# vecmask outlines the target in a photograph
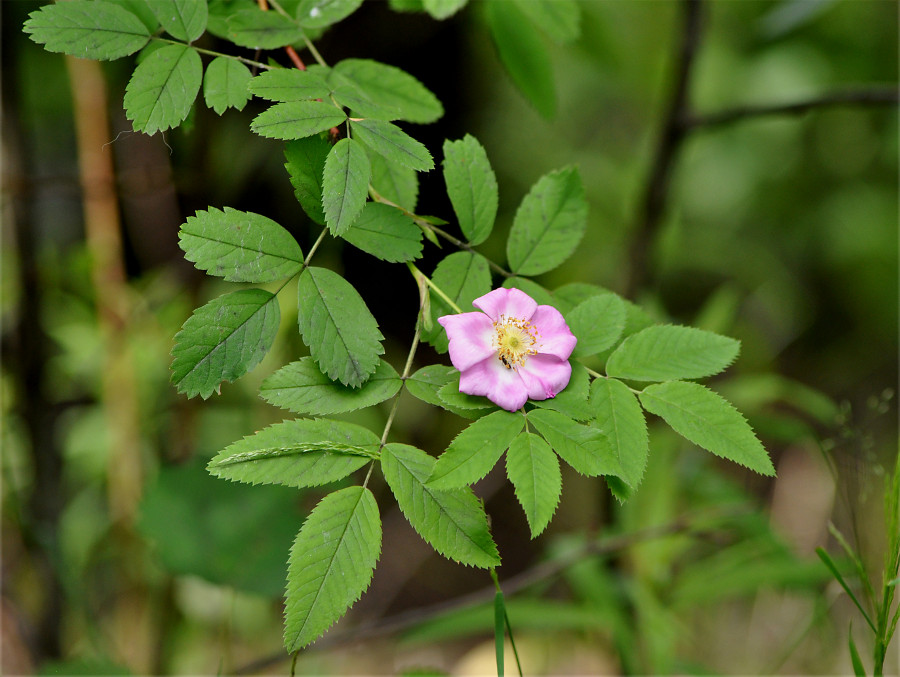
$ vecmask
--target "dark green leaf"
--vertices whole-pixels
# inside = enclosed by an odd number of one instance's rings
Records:
[[[418,171],[430,171],[434,166],[433,159],[425,146],[408,135],[398,127],[386,121],[375,119],[351,120],[351,128],[357,139],[388,160]]]
[[[206,1],[190,0],[150,0],[148,4],[163,28],[176,39],[187,42],[192,42],[200,37],[205,31],[208,17],[208,7]]]
[[[303,37],[303,32],[297,24],[275,11],[263,11],[256,7],[236,11],[227,18],[227,38],[237,45],[253,49],[275,49],[301,41]]]
[[[618,458],[621,469],[621,478],[632,488],[636,488],[642,479],[647,460],[649,440],[645,419],[638,400],[626,385],[614,379],[596,378],[591,385],[591,404],[596,418],[595,426],[605,434]]]
[[[515,490],[516,496],[523,508],[530,528],[532,538],[536,538],[548,525],[557,507],[561,491],[561,473],[557,456],[546,442],[540,436],[527,432],[522,432],[511,443],[506,460],[507,475]]]
[[[571,357],[579,357],[597,354],[613,346],[620,338],[625,326],[626,316],[626,308],[624,302],[616,294],[607,294],[586,299],[564,316],[573,334],[577,337],[578,341]]]
[[[482,256],[467,252],[456,252],[444,258],[437,266],[432,276],[433,282],[459,306],[463,312],[473,311],[472,301],[491,291],[491,278],[487,261]],[[436,322],[430,331],[422,330],[422,339],[431,344],[438,352],[445,353],[448,348],[448,339],[442,327]],[[432,315],[434,319],[455,312],[436,294],[431,292]]]
[[[411,261],[421,256],[423,231],[414,223],[411,217],[395,207],[380,203],[367,202],[360,215],[349,229],[342,237],[358,248],[382,260],[393,262],[402,262]]]
[[[372,173],[371,183],[375,190],[384,198],[411,212],[415,212],[418,196],[418,176],[416,171],[398,163],[390,162],[378,153],[370,150],[369,155]]]
[[[326,223],[333,235],[340,236],[347,232],[364,207],[368,192],[368,184],[371,174],[371,167],[365,150],[359,143],[349,137],[339,141],[331,150],[326,160],[323,177],[323,204]]]
[[[186,118],[199,91],[202,80],[202,62],[197,52],[192,48],[181,45],[169,45],[156,50],[137,66],[127,86],[123,103],[128,119],[132,120],[134,130],[150,134],[177,126]]]
[[[304,72],[295,68],[289,69],[284,68],[266,71],[253,78],[249,86],[250,92],[254,95],[267,100],[279,102],[291,102],[320,99],[326,99],[330,94],[330,88],[323,73],[309,69]]]
[[[564,415],[552,410],[536,409],[528,413],[528,421],[533,424],[558,455],[579,473],[586,476],[611,475],[618,476],[621,472],[617,458],[606,436],[599,430],[582,425]]]
[[[238,110],[243,109],[250,97],[248,86],[252,77],[249,69],[237,60],[225,57],[217,57],[207,67],[204,77],[203,86],[204,98],[207,105],[220,115],[230,106]]]
[[[443,107],[438,99],[414,77],[398,68],[367,59],[345,59],[337,64],[333,70],[339,75],[355,84],[370,103],[383,111],[384,115],[378,115],[376,111],[357,111],[366,117],[378,117],[382,119],[398,119],[418,123],[428,123],[436,121],[443,115]]]
[[[362,5],[362,0],[301,0],[298,6],[296,16],[301,25],[305,28],[324,28],[342,20],[357,10]]]
[[[472,135],[466,135],[461,141],[445,141],[443,148],[444,155],[443,172],[448,194],[463,234],[472,245],[480,244],[489,236],[493,228],[498,206],[498,191],[496,178],[483,147]]]
[[[536,26],[545,32],[555,41],[561,44],[569,43],[577,39],[580,34],[580,8],[574,0],[516,0],[516,5],[532,22]]]
[[[276,104],[258,115],[251,124],[251,131],[268,138],[285,139],[297,139],[307,137],[329,129],[343,123],[346,117],[342,111],[329,103],[317,101],[296,101]]]
[[[332,147],[331,143],[320,135],[314,135],[306,138],[290,141],[285,144],[286,169],[289,175],[296,197],[304,211],[316,224],[325,225],[325,216],[323,206],[323,176],[326,159]]]

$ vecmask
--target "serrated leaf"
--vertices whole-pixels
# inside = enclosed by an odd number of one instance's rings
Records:
[[[426,12],[434,18],[438,20],[443,20],[451,16],[459,11],[467,4],[468,0],[423,0],[423,7]]]
[[[409,377],[405,382],[406,389],[415,397],[427,403],[440,407],[465,418],[472,419],[480,417],[477,411],[451,405],[446,403],[439,394],[441,390],[456,378],[458,383],[458,372],[455,368],[438,364],[422,367]]]
[[[302,71],[295,68],[289,69],[283,68],[266,71],[253,78],[249,86],[249,91],[254,95],[267,100],[279,102],[292,102],[327,98],[331,91],[322,72],[310,69]]]
[[[132,13],[117,5],[99,0],[92,2],[74,0],[66,3],[48,4],[31,13],[23,26],[23,30],[35,42],[42,45],[50,52],[63,53],[82,58],[101,60],[112,60],[135,53],[145,46],[150,38],[150,32],[141,20]]]
[[[325,415],[350,412],[383,402],[397,393],[403,384],[394,367],[380,359],[374,374],[360,387],[355,389],[333,382],[319,370],[311,357],[304,357],[285,366],[264,380],[260,388],[260,396],[271,404],[302,414]]]
[[[443,115],[443,107],[439,100],[417,79],[399,68],[367,59],[345,59],[334,66],[333,71],[338,75],[353,83],[364,94],[366,102],[382,111],[380,116],[378,110],[356,110],[365,117],[378,117],[386,120],[397,119],[418,123],[432,123]],[[339,92],[335,91],[336,99]]]
[[[573,362],[570,380],[567,386],[559,393],[555,397],[544,400],[532,401],[536,406],[557,411],[577,421],[586,421],[594,417],[594,413],[589,403],[590,389],[590,378],[585,366]]]
[[[679,381],[672,381],[648,386],[639,395],[641,403],[646,410],[661,417],[678,433],[690,441],[713,453],[764,475],[775,476],[775,470],[764,448],[743,416],[729,403],[716,393],[699,384]]]
[[[158,20],[153,12],[147,4],[146,0],[105,0],[119,6],[138,17],[147,28],[150,34],[156,32],[160,25]]]
[[[202,62],[197,52],[192,48],[182,45],[167,45],[156,50],[137,66],[127,86],[123,102],[127,118],[132,121],[134,130],[151,135],[157,131],[163,131],[177,126],[186,118],[199,91],[202,80]]]
[[[426,481],[431,474],[435,460],[423,451],[408,445],[390,443],[382,449],[381,462],[384,476],[404,515],[419,535],[442,555],[467,565],[484,568],[499,566],[500,558],[488,528],[487,518],[481,504],[469,488],[436,490],[426,485]]]
[[[251,130],[263,137],[287,140],[304,138],[332,128],[343,123],[347,117],[342,111],[329,103],[317,101],[296,101],[276,104],[258,115],[251,123]]]
[[[206,28],[208,16],[208,8],[206,0],[148,0],[148,4],[159,22],[166,31],[178,40],[189,42],[193,42],[203,34]]]
[[[491,410],[495,409],[495,405],[485,397],[481,396],[472,395],[460,392],[460,373],[455,369],[451,379],[437,390],[438,397],[443,404],[449,406],[453,410],[463,409],[470,410]]]
[[[427,482],[427,486],[437,489],[447,489],[465,486],[473,483],[484,477],[493,467],[512,441],[524,427],[525,419],[520,414],[498,410],[474,422],[457,435],[443,454],[437,459],[432,474]]]
[[[437,266],[431,280],[465,312],[473,310],[472,302],[477,298],[491,291],[491,279],[488,263],[482,256],[468,252],[456,252],[444,258]],[[429,331],[422,330],[422,340],[429,343],[441,354],[448,351],[448,339],[442,327],[435,322],[433,328]],[[436,318],[455,312],[436,294],[431,292],[432,317]]]
[[[307,267],[299,278],[299,297],[298,320],[303,339],[320,369],[332,379],[353,387],[361,386],[375,370],[379,363],[378,356],[384,352],[381,342],[384,338],[378,328],[377,322],[354,287],[338,274],[325,268]]]
[[[621,470],[620,477],[632,488],[638,488],[646,466],[649,447],[649,440],[647,428],[643,413],[636,397],[626,385],[614,379],[596,378],[591,385],[591,404],[595,417],[594,425],[606,435],[618,459]]]
[[[319,486],[340,480],[362,467],[378,455],[380,440],[370,431],[355,424],[324,419],[294,419],[275,424],[230,445],[211,459],[207,467],[211,474],[221,478],[253,484],[277,484],[295,487]]]
[[[498,207],[498,190],[496,178],[483,147],[472,135],[466,135],[463,139],[456,141],[445,140],[443,147],[444,158],[443,165],[443,174],[449,197],[461,229],[470,244],[477,245],[487,239],[493,229]]]
[[[220,115],[229,107],[239,110],[243,109],[250,97],[247,87],[252,78],[249,69],[241,63],[233,59],[225,57],[217,57],[207,66],[203,82],[203,91],[206,104]]]
[[[357,10],[362,5],[362,0],[301,0],[297,8],[296,16],[301,25],[305,28],[324,28],[342,20]]]
[[[289,278],[301,270],[303,259],[301,248],[292,235],[280,225],[268,218],[251,212],[243,212],[227,207],[223,211],[210,207],[207,211],[199,210],[182,225],[179,234],[179,245],[185,253],[185,258],[193,262],[198,269],[234,282],[264,283]]]
[[[303,32],[297,24],[275,11],[263,11],[258,8],[246,8],[229,15],[226,22],[228,39],[237,45],[253,49],[275,49],[296,43],[303,39]]]
[[[566,322],[578,341],[571,357],[580,357],[594,355],[611,347],[618,341],[625,327],[626,309],[624,302],[616,294],[607,294],[587,299],[565,315]]]
[[[284,644],[288,653],[292,653],[314,641],[345,613],[369,585],[381,549],[382,529],[377,504],[371,492],[365,487],[348,487],[325,496],[308,516],[292,547],[289,560],[286,591]]]
[[[701,378],[721,372],[735,360],[740,348],[740,341],[695,328],[672,325],[658,325],[646,328],[626,339],[609,357],[606,368],[607,374],[613,377],[641,381],[658,381]]]
[[[577,39],[580,34],[580,8],[574,0],[516,0],[517,7],[530,19],[533,24],[542,30],[556,42],[562,44],[567,44]]]
[[[375,119],[368,119],[356,120],[351,119],[351,129],[356,138],[368,147],[388,160],[408,167],[417,171],[430,171],[434,166],[433,159],[424,145],[411,137],[398,127],[386,121]]]
[[[576,249],[586,229],[588,207],[579,174],[573,166],[546,174],[532,187],[517,210],[507,243],[507,256],[512,271],[519,275],[537,275],[553,269],[566,260]]]
[[[497,49],[500,59],[515,85],[543,117],[550,119],[554,117],[556,110],[556,101],[551,56],[536,29],[517,5],[510,2],[487,2],[486,7],[486,16],[493,41]]]
[[[561,473],[557,456],[550,447],[540,436],[527,432],[522,432],[513,441],[506,456],[506,467],[507,475],[515,490],[516,496],[523,508],[530,528],[532,538],[536,538],[548,525],[558,505],[561,491]]]
[[[323,177],[323,205],[326,223],[333,235],[340,236],[346,233],[365,205],[371,168],[366,152],[360,144],[351,138],[344,138],[333,147],[326,160]]]
[[[275,295],[261,289],[244,289],[216,298],[195,311],[175,337],[171,380],[180,392],[192,397],[199,395],[205,399],[215,392],[223,381],[233,382],[257,365],[269,350],[277,333],[280,321],[279,306]]]
[[[316,135],[287,142],[284,151],[286,162],[285,167],[288,172],[297,199],[306,214],[317,224],[325,226],[325,217],[322,202],[322,190],[323,176],[326,159],[332,147],[331,143],[320,135]]]
[[[581,424],[558,412],[545,409],[536,409],[528,413],[528,420],[546,440],[557,454],[580,474],[588,476],[609,475],[619,475],[621,471],[615,454],[607,438],[601,431]]]
[[[421,256],[423,232],[414,222],[411,217],[395,207],[381,203],[367,202],[360,215],[343,235],[343,239],[360,249],[382,260],[392,262],[402,262],[411,261]]]
[[[415,212],[419,188],[417,171],[398,163],[390,162],[378,153],[370,150],[369,155],[372,171],[371,184],[382,197],[411,212]]]

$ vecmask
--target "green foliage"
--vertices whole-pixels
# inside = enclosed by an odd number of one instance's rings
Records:
[[[479,416],[471,406],[458,406],[441,398],[441,393],[447,389],[452,390],[454,379],[458,384],[458,373],[454,368],[444,365],[437,364],[424,367],[415,372],[405,381],[405,385],[410,394],[425,402],[452,412],[464,418],[473,419]]]
[[[633,489],[637,488],[642,478],[647,461],[649,446],[649,436],[644,416],[637,398],[626,385],[615,379],[597,378],[591,385],[590,401],[595,417],[595,426],[606,434],[608,441],[618,459],[621,470],[619,477]]]
[[[291,141],[285,144],[284,152],[286,161],[285,167],[288,172],[296,197],[304,211],[316,224],[325,225],[325,215],[323,205],[323,176],[326,159],[332,147],[328,140],[319,135],[315,135],[305,138]]]
[[[159,22],[166,31],[175,38],[187,42],[192,42],[198,39],[205,31],[208,18],[208,9],[207,2],[198,2],[194,0],[153,0],[147,3]]]
[[[301,270],[303,259],[302,251],[296,241],[283,227],[266,217],[253,213],[240,211],[227,207],[222,211],[211,207],[206,211],[200,210],[183,224],[179,232],[179,244],[188,260],[194,262],[197,268],[230,281],[255,283],[259,284],[292,277]]]
[[[409,215],[394,207],[381,203],[368,202],[364,207],[360,215],[341,237],[356,247],[380,259],[391,262],[400,262],[411,261],[421,257],[423,233]]]
[[[248,68],[236,60],[225,57],[216,57],[207,67],[203,81],[203,89],[204,99],[207,105],[220,115],[228,108],[243,109],[250,97],[248,90],[248,85],[251,81],[252,77]]]
[[[443,166],[443,173],[448,195],[450,199],[461,230],[471,245],[481,244],[492,232],[498,207],[498,190],[496,178],[483,147],[473,136],[467,134],[463,139],[456,141],[445,141],[443,148],[444,157]]]
[[[172,353],[171,379],[179,391],[189,397],[199,395],[205,399],[217,391],[223,381],[234,381],[257,365],[269,350],[277,332],[280,319],[280,311],[275,295],[261,289],[246,289],[224,295],[195,310],[176,337]]]
[[[371,492],[363,487],[349,487],[334,492],[323,498],[309,516],[298,534],[290,553],[286,596],[284,646],[291,653],[309,644],[330,627],[359,597],[369,585],[381,548],[381,523],[377,505]]]
[[[444,258],[437,266],[432,276],[434,283],[458,306],[465,312],[473,309],[471,301],[489,292],[491,287],[490,272],[487,262],[482,256],[466,252],[455,252]],[[432,330],[422,330],[422,338],[440,352],[446,352],[448,348],[448,340],[442,328],[436,322]],[[444,315],[454,312],[439,296],[430,292],[432,317],[435,319]]]
[[[432,488],[427,482],[435,467],[435,460],[423,451],[409,445],[390,443],[382,449],[381,463],[385,478],[404,515],[419,535],[444,556],[467,565],[485,568],[500,565],[500,558],[489,532],[487,518],[480,503],[468,487],[443,490]]]
[[[434,167],[434,162],[429,152],[423,145],[389,122],[376,119],[364,119],[360,120],[351,120],[350,126],[357,139],[390,162],[396,163],[418,171],[428,171]]]
[[[576,362],[572,366],[572,373],[569,383],[564,390],[552,398],[536,401],[534,404],[541,408],[552,409],[578,421],[587,421],[595,416],[594,412],[589,404],[590,386],[590,377],[585,367]]]
[[[307,29],[324,28],[340,21],[356,11],[362,3],[362,0],[301,0],[297,8],[296,16],[302,27]]]
[[[423,8],[434,18],[440,20],[446,19],[456,13],[466,5],[469,0],[423,0]]]
[[[185,120],[198,93],[202,82],[202,65],[200,57],[194,49],[181,45],[168,45],[155,50],[137,66],[126,90],[123,102],[127,117],[132,121],[134,130],[150,134],[176,127]]]
[[[572,355],[578,357],[597,354],[613,346],[620,338],[625,327],[626,315],[626,307],[621,298],[614,294],[604,294],[586,299],[565,315],[566,321],[578,341]]]
[[[437,98],[415,78],[402,70],[389,65],[366,59],[345,59],[334,66],[333,72],[340,77],[339,82],[349,83],[353,86],[356,96],[348,100],[355,100],[361,93],[365,100],[356,102],[370,105],[374,110],[365,110],[359,109],[348,103],[357,112],[365,116],[388,120],[395,119],[424,124],[434,122],[443,115],[443,106]],[[340,100],[339,91],[335,90],[334,94]]]
[[[541,437],[529,432],[522,432],[513,440],[508,451],[506,461],[506,469],[509,480],[514,486],[516,495],[526,515],[532,538],[539,536],[549,523],[557,507],[561,492],[562,482],[559,462],[556,455],[550,447]]]
[[[258,115],[251,124],[252,131],[264,137],[286,140],[308,137],[341,124],[346,120],[346,116],[340,109],[329,103],[318,101],[290,101],[276,104]]]
[[[227,38],[237,45],[253,49],[274,49],[300,41],[303,37],[303,32],[294,22],[274,11],[262,11],[257,7],[236,11],[227,18]]]
[[[371,175],[371,166],[364,148],[352,138],[344,138],[334,145],[325,162],[323,178],[323,201],[325,220],[332,234],[339,236],[346,232],[360,213],[366,201],[369,180]]]
[[[312,68],[305,70],[279,68],[263,72],[252,79],[249,86],[249,91],[254,95],[270,101],[281,102],[291,102],[304,101],[327,98],[332,92],[326,80],[327,72],[323,73],[324,69],[313,70]]]
[[[573,0],[515,0],[515,4],[528,18],[533,24],[542,30],[557,43],[567,43],[577,40],[581,32],[581,14],[578,4]]]
[[[581,424],[558,412],[545,409],[536,409],[528,414],[528,421],[533,424],[561,458],[579,473],[586,476],[611,475],[618,476],[621,472],[618,460],[606,435],[599,430]]]

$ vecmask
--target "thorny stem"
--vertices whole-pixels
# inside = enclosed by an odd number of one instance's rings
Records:
[[[415,278],[423,280],[433,290],[458,314],[463,312],[455,302],[454,302],[438,287],[414,265],[410,261],[407,265]]]

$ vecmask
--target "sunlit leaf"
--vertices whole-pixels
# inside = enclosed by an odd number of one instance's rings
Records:
[[[423,0],[423,9],[434,18],[440,20],[446,19],[456,13],[466,5],[469,0]]]
[[[523,508],[530,528],[532,538],[536,537],[545,529],[557,507],[561,491],[561,473],[557,456],[550,447],[541,437],[529,432],[522,432],[513,440],[507,453],[506,464],[507,475],[515,490],[516,496]]]
[[[591,385],[591,404],[596,418],[594,425],[605,434],[618,458],[621,469],[621,477],[631,488],[636,488],[642,479],[647,460],[649,445],[648,431],[642,410],[636,397],[626,385],[614,379],[596,378]]]
[[[557,454],[580,474],[588,476],[609,475],[620,475],[619,461],[607,438],[601,431],[581,424],[558,412],[545,409],[536,409],[528,413],[528,420],[546,440]]]
[[[261,136],[285,140],[304,138],[332,128],[344,122],[346,117],[342,111],[329,103],[318,101],[295,101],[276,104],[258,115],[251,123],[251,130]]]

